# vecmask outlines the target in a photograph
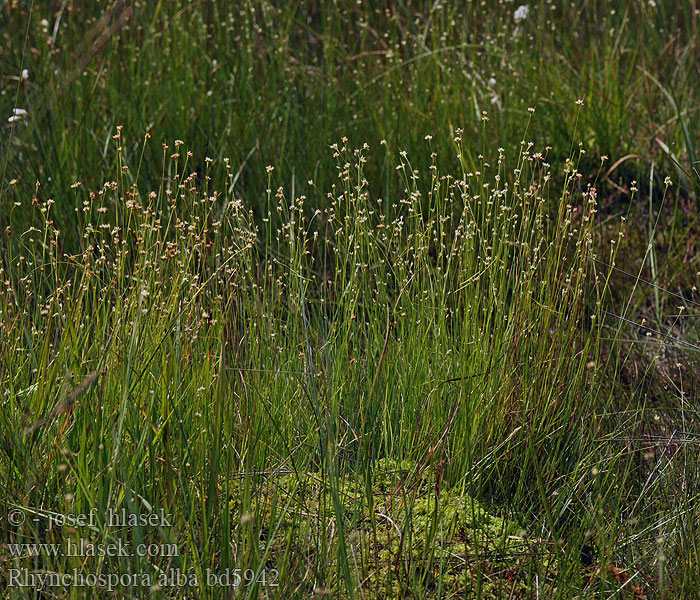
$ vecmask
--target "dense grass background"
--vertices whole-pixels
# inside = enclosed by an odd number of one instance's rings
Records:
[[[700,7],[694,2],[528,2],[527,18],[515,19],[519,3],[287,2],[6,2],[2,7],[0,186],[0,408],[2,515],[20,508],[40,522],[0,520],[3,543],[76,539],[176,544],[177,555],[109,558],[15,557],[9,545],[0,550],[5,583],[12,567],[57,572],[160,574],[173,567],[189,574],[241,569],[239,596],[374,598],[692,598],[699,588],[698,333],[700,250],[698,226],[700,83]],[[102,517],[91,527],[45,529],[48,516],[122,508],[135,512],[163,509],[174,516],[169,527],[109,528]],[[228,589],[176,585],[119,588],[118,596],[223,598]],[[6,586],[5,598],[47,598],[49,592]],[[85,588],[67,587],[57,597],[83,598]]]
[[[17,126],[5,177],[19,175],[23,192],[29,193],[38,178],[49,196],[67,195],[68,186],[78,179],[95,188],[114,165],[109,140],[118,124],[130,134],[124,150],[132,160],[140,154],[142,133],[149,130],[157,141],[186,140],[198,167],[206,155],[216,159],[228,157],[240,172],[236,190],[251,206],[260,206],[265,165],[275,164],[283,182],[297,176],[300,193],[312,175],[323,190],[334,174],[326,147],[342,135],[374,147],[384,138],[393,147],[410,148],[425,167],[429,162],[425,134],[433,134],[433,146],[444,159],[452,159],[451,134],[461,126],[470,140],[464,156],[471,170],[478,164],[478,153],[493,157],[498,147],[518,149],[530,105],[539,110],[530,134],[537,146],[549,145],[559,165],[568,157],[576,114],[572,103],[580,97],[587,103],[577,130],[587,149],[585,177],[597,173],[601,154],[611,158],[605,170],[624,157],[609,176],[618,184],[647,180],[651,161],[674,158],[692,175],[690,161],[696,160],[698,120],[698,16],[693,2],[623,2],[531,3],[528,18],[516,26],[513,2],[385,4],[359,3],[139,3],[10,3],[4,6],[2,106],[8,117],[15,104],[30,111],[29,132]],[[161,151],[156,143],[145,153],[142,172],[153,187],[161,175]],[[377,160],[368,173],[378,193],[388,195],[387,164]],[[492,122],[488,137],[480,137],[481,116],[486,109]],[[16,79],[24,68],[31,78],[22,85]]]

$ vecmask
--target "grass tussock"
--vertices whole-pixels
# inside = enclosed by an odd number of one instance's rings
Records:
[[[681,492],[663,512],[675,520],[695,517],[687,472],[680,485],[668,449],[638,436],[650,421],[641,397],[618,396],[608,380],[620,370],[609,354],[621,340],[603,344],[604,332],[625,322],[610,317],[610,282],[623,228],[602,257],[595,250],[596,189],[581,189],[574,154],[563,174],[553,174],[544,154],[525,142],[510,166],[504,151],[474,172],[442,174],[434,162],[424,174],[413,168],[407,153],[379,147],[393,161],[400,196],[387,200],[371,196],[364,166],[375,158],[367,145],[354,150],[345,139],[329,149],[337,161],[337,182],[310,199],[280,185],[269,167],[265,217],[259,220],[240,198],[198,182],[182,142],[163,148],[168,173],[157,190],[142,190],[120,159],[119,177],[94,191],[75,185],[82,209],[75,214],[82,252],[62,253],[62,235],[52,219],[52,203],[27,199],[34,223],[11,247],[2,299],[5,395],[3,417],[8,497],[22,497],[20,504],[68,514],[161,506],[175,517],[171,530],[132,533],[178,545],[178,557],[107,561],[110,572],[160,572],[175,568],[204,576],[203,565],[259,570],[270,564],[282,574],[281,589],[333,590],[342,595],[386,593],[482,595],[492,587],[525,598],[535,584],[548,594],[615,592],[621,582],[609,573],[637,574],[639,591],[657,576],[648,566],[660,539],[657,498],[672,486]],[[498,527],[482,531],[478,501],[490,501]],[[383,484],[383,466],[398,459],[407,465],[390,485]],[[116,531],[103,525],[87,533],[106,542]],[[665,552],[682,553],[685,540],[672,536]],[[552,177],[563,177],[563,194],[552,197]],[[210,165],[234,175],[229,161]],[[7,531],[12,540],[24,539],[28,532]],[[51,565],[59,571],[71,566],[69,560]],[[514,543],[518,560],[505,560]],[[118,154],[124,131],[114,135]],[[659,337],[657,354],[670,343]]]

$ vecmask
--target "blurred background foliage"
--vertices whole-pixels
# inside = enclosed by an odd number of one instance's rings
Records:
[[[3,171],[0,201],[4,213],[17,194],[33,193],[39,179],[42,196],[57,199],[55,217],[66,230],[78,199],[69,186],[79,179],[90,190],[115,177],[116,154],[111,137],[123,125],[122,150],[143,184],[155,188],[164,169],[164,151],[158,142],[149,144],[141,157],[145,132],[172,149],[175,138],[183,139],[193,153],[186,170],[204,169],[204,159],[229,157],[234,167],[236,193],[258,212],[267,186],[266,165],[277,165],[277,179],[305,194],[310,178],[325,192],[337,171],[328,146],[346,134],[355,145],[367,142],[375,152],[384,138],[391,149],[408,149],[414,168],[425,169],[434,150],[440,161],[458,165],[452,137],[456,128],[464,128],[464,168],[477,169],[480,154],[491,159],[502,146],[513,160],[524,136],[529,106],[537,109],[527,136],[555,167],[562,166],[574,143],[584,142],[583,182],[601,185],[603,207],[626,196],[631,180],[647,179],[652,160],[679,176],[681,193],[695,210],[700,96],[700,19],[697,2],[541,1],[528,3],[525,18],[516,13],[519,3],[508,0],[473,2],[371,2],[268,2],[93,2],[74,0],[31,2],[17,0],[3,3],[0,69],[0,158]],[[366,167],[373,194],[386,197],[392,194],[391,162],[382,149]],[[28,111],[24,118],[7,122],[15,107]],[[575,100],[585,101],[578,123]],[[484,111],[488,114],[488,128],[481,128]],[[223,181],[212,181],[212,188],[222,189]]]

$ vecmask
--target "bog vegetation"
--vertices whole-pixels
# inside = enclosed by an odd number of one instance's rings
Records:
[[[692,598],[699,588],[699,305],[698,171],[700,11],[689,2],[356,2],[63,2],[9,2],[2,6],[0,185],[0,568],[5,598],[279,598]],[[114,514],[143,516],[137,527],[115,526]]]

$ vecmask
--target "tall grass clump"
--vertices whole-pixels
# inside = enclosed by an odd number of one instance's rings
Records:
[[[93,188],[74,181],[69,199],[47,197],[38,181],[30,195],[18,191],[3,235],[0,348],[2,509],[32,516],[23,522],[1,521],[4,543],[68,543],[68,539],[153,547],[146,555],[84,557],[17,554],[16,546],[5,546],[2,570],[140,575],[113,588],[122,596],[222,598],[235,589],[206,583],[210,574],[238,573],[236,593],[250,597],[480,597],[668,597],[696,585],[697,464],[685,446],[639,442],[639,434],[666,418],[662,409],[649,419],[647,397],[620,386],[623,312],[614,305],[611,283],[625,226],[600,254],[597,187],[584,183],[578,168],[585,149],[576,145],[561,171],[548,164],[549,149],[524,140],[512,157],[502,150],[470,167],[464,131],[456,128],[446,171],[429,135],[425,170],[415,168],[410,154],[383,141],[376,148],[342,139],[328,150],[337,167],[335,181],[323,187],[306,175],[303,195],[297,177],[281,180],[269,165],[258,211],[235,193],[241,172],[227,159],[208,159],[199,170],[182,140],[162,144],[158,186],[143,185],[141,163],[128,164],[126,131],[119,127],[111,140],[114,177]],[[117,510],[171,515],[156,527],[114,528],[106,515]],[[53,218],[58,202],[74,203],[75,251]],[[390,165],[391,195],[376,196],[366,171],[375,162]],[[93,523],[47,528],[53,515],[91,514]],[[697,413],[683,401],[683,431],[696,428]],[[34,588],[6,587],[7,598],[34,597]],[[78,598],[83,590],[70,586],[57,591]],[[154,151],[147,133],[140,155]],[[103,581],[95,596],[110,595]]]

